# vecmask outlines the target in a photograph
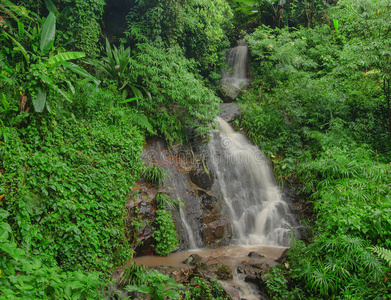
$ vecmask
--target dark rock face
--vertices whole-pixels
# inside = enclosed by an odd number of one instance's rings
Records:
[[[130,242],[135,249],[137,256],[146,255],[151,255],[154,253],[153,246],[155,241],[152,236],[153,232],[151,221],[155,219],[156,215],[156,204],[153,200],[157,194],[154,192],[142,192],[137,194],[134,201],[129,201],[126,205],[128,212],[127,226],[130,234]],[[147,187],[142,187],[145,189]]]
[[[210,189],[214,183],[214,179],[213,174],[211,174],[206,170],[202,167],[198,167],[193,169],[192,169],[189,174],[191,181],[199,187],[203,189]]]
[[[241,114],[239,105],[236,103],[220,103],[219,108],[220,106],[221,112],[219,115],[221,118],[227,122],[230,122],[234,120],[239,118]]]
[[[217,246],[227,244],[232,235],[231,224],[229,220],[227,218],[223,217],[223,218],[205,225],[204,231],[203,234],[203,239],[206,245],[211,246]]]
[[[227,218],[221,215],[221,205],[216,197],[207,193],[204,191],[198,191],[198,195],[201,200],[201,205],[203,213],[202,216],[202,221],[204,225],[203,236],[202,234],[203,240],[205,245],[210,246],[219,246],[227,244],[230,239],[231,239],[232,235],[231,223]]]
[[[237,98],[241,91],[242,90],[228,83],[224,82],[222,82],[219,86],[217,92],[218,96],[222,99],[224,103],[229,103],[233,101]]]

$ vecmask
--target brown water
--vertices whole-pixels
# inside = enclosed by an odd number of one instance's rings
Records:
[[[164,266],[167,273],[183,269],[190,268],[190,266],[182,263],[185,260],[192,254],[197,254],[202,257],[202,263],[209,265],[219,263],[229,266],[233,270],[234,276],[233,280],[223,281],[219,283],[229,292],[234,300],[236,295],[240,295],[240,298],[236,297],[236,299],[241,299],[253,300],[266,299],[261,296],[255,285],[244,282],[245,274],[238,274],[237,269],[243,261],[249,264],[265,264],[270,267],[276,265],[275,259],[281,256],[282,252],[286,249],[285,247],[271,246],[229,246],[213,249],[206,248],[202,249],[197,249],[174,253],[165,257],[157,256],[145,256],[135,258],[135,262],[139,265],[143,264],[149,267],[153,267]],[[265,256],[264,257],[252,258],[247,255],[252,251]]]

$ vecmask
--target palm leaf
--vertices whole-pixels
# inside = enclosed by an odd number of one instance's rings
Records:
[[[54,43],[56,26],[56,18],[54,14],[55,13],[50,12],[49,15],[45,21],[42,28],[40,44],[40,48],[43,53],[45,53],[51,49]]]
[[[66,53],[61,53],[57,55],[50,58],[49,57],[48,64],[51,65],[56,65],[63,62],[70,60],[77,59],[85,57],[85,53],[83,52],[64,52]]]
[[[70,70],[79,75],[92,81],[96,84],[98,85],[99,83],[99,81],[94,77],[87,72],[87,71],[75,64],[70,62],[62,62],[61,64]]]
[[[37,88],[39,89],[36,92],[36,98],[32,100],[35,111],[39,113],[42,112],[45,106],[46,100],[46,94],[41,88]]]
[[[27,63],[29,63],[29,57],[25,48],[14,38],[10,35],[8,33],[4,32],[4,34],[8,36],[18,47],[14,49],[16,50],[20,50],[24,56],[26,60]]]

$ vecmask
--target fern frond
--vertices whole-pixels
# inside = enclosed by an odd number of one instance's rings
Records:
[[[391,250],[382,247],[374,246],[369,248],[381,258],[386,261],[389,265],[391,268]]]

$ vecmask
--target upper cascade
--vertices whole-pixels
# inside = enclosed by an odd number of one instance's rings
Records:
[[[227,63],[230,68],[229,70],[222,70],[222,77],[221,82],[225,82],[234,86],[240,89],[250,83],[250,81],[247,75],[248,73],[248,46],[244,40],[238,40],[238,46],[231,48],[227,56]]]

